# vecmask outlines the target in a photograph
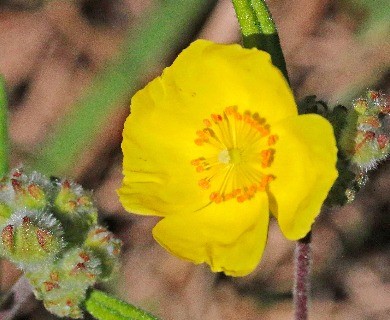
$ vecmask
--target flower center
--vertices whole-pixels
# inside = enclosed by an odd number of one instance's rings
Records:
[[[228,151],[230,158],[230,163],[233,164],[237,164],[241,162],[241,152],[240,150],[236,148],[233,148]]]
[[[212,114],[209,119],[203,119],[204,128],[196,132],[195,144],[204,148],[204,155],[190,162],[201,176],[198,183],[201,188],[210,192],[210,201],[217,203],[235,198],[239,203],[252,198],[258,191],[265,191],[269,183],[275,178],[271,175],[264,173],[265,169],[271,166],[275,151],[272,147],[276,144],[278,137],[271,134],[270,127],[257,113],[253,114],[248,111],[242,114],[237,111],[237,107],[227,107],[222,114]]]

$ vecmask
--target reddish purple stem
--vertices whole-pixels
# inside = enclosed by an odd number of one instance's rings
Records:
[[[295,314],[295,320],[308,320],[308,309],[310,290],[310,280],[311,258],[311,250],[310,246],[311,238],[311,232],[307,236],[297,242],[295,252],[295,275],[294,290],[293,294],[294,298]]]

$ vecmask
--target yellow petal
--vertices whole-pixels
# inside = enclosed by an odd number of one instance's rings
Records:
[[[321,207],[338,174],[336,169],[337,149],[332,127],[328,121],[318,115],[309,114],[290,118],[273,127],[279,139],[275,147],[276,151],[272,165],[270,169],[277,178],[269,184],[271,201],[270,208],[273,214],[277,217],[279,225],[284,235],[291,240],[296,240],[304,237],[310,230],[313,222],[320,212]]]
[[[281,72],[272,63],[268,53],[255,49],[245,49],[237,44],[230,45],[218,44],[204,40],[197,40],[179,55],[172,66],[164,71],[162,78],[168,89],[177,94],[179,90],[182,108],[190,108],[191,116],[200,120],[204,118],[203,110],[213,113],[219,112],[229,106],[237,106],[240,111],[249,110],[253,113],[257,112],[271,124],[293,115],[297,115],[296,105],[290,88]]]
[[[176,119],[172,109],[168,112],[164,112],[167,106],[175,105],[179,113],[181,107],[170,99],[174,97],[165,95],[161,79],[157,78],[144,89],[138,92],[132,99],[132,113],[128,118],[124,126],[122,148],[124,157],[123,164],[124,179],[122,187],[118,191],[121,202],[126,209],[134,213],[159,215],[160,216],[185,210],[195,210],[209,203],[208,197],[198,186],[199,177],[191,164],[191,160],[199,157],[198,150],[194,142],[196,129],[196,125],[186,125]]]
[[[209,203],[209,194],[199,187],[199,175],[190,162],[200,156],[207,157],[213,152],[205,147],[201,149],[194,143],[196,132],[204,127],[203,121],[213,113],[221,114],[227,106],[237,105],[240,111],[249,110],[253,113],[257,111],[271,123],[297,113],[290,89],[279,70],[272,65],[268,54],[254,49],[244,49],[238,45],[219,45],[203,40],[198,40],[181,53],[172,66],[166,69],[161,77],[155,79],[133,97],[131,105],[131,113],[124,126],[122,149],[124,156],[123,167],[124,179],[122,188],[118,190],[120,201],[127,210],[136,213],[164,216],[184,211],[191,212],[203,207]]]
[[[161,245],[174,255],[197,264],[205,262],[210,265],[214,272],[224,271],[226,275],[243,276],[251,272],[258,264],[262,255],[266,241],[269,220],[268,207],[268,200],[265,193],[259,193],[252,199],[242,203],[232,200],[216,204],[212,204],[196,212],[169,216],[160,221],[153,230],[154,237]]]

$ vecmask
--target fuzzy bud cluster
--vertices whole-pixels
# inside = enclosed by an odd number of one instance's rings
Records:
[[[351,164],[355,173],[355,177],[349,186],[346,190],[346,195],[349,202],[353,201],[356,193],[367,181],[367,172],[375,168],[379,162],[387,158],[390,152],[390,101],[389,96],[379,92],[373,91],[368,91],[366,96],[355,100],[347,115],[346,123],[341,133],[339,141],[340,148]]]
[[[340,142],[343,150],[360,172],[366,172],[376,167],[378,163],[386,158],[390,151],[390,100],[388,96],[379,92],[373,91],[368,91],[366,97],[356,99],[353,104],[353,109],[348,115],[346,128],[343,130]]]
[[[68,180],[50,179],[38,173],[26,174],[20,169],[13,169],[9,176],[0,179],[0,254],[14,263],[24,271],[32,286],[36,297],[44,302],[45,308],[60,317],[82,318],[82,311],[81,307],[86,297],[87,289],[98,281],[107,280],[118,267],[121,241],[105,228],[97,224],[97,210],[89,193],[84,191],[81,186]]]

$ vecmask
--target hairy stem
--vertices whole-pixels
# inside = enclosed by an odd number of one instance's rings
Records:
[[[311,232],[309,232],[307,236],[302,239],[298,240],[295,251],[295,278],[293,295],[294,299],[295,315],[294,320],[307,320],[308,318],[309,290],[310,292],[310,279],[311,257]]]
[[[5,297],[2,302],[0,313],[0,320],[10,320],[17,316],[22,308],[25,306],[26,302],[30,300],[33,296],[32,290],[30,285],[28,281],[25,277],[20,277],[18,281],[14,285],[9,293]]]
[[[5,87],[5,82],[4,77],[0,74],[0,177],[7,173],[8,169],[8,155],[9,151],[8,148],[9,144],[8,139],[8,123],[7,119],[8,119],[7,115],[8,111],[7,106],[7,101]]]

